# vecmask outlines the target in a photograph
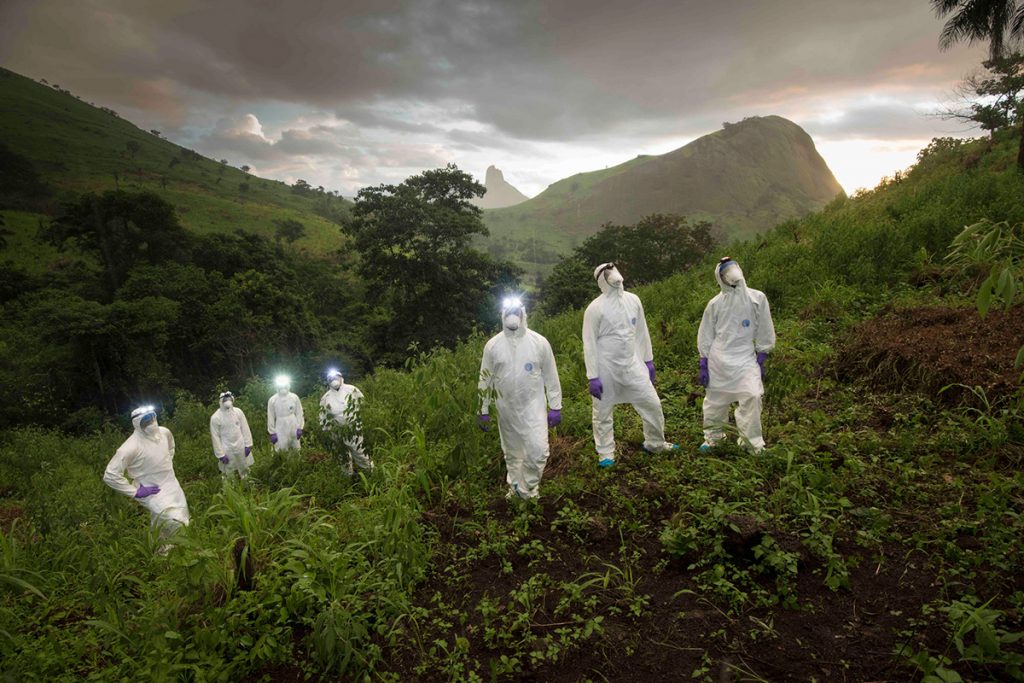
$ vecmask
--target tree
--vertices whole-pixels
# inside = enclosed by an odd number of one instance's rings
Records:
[[[990,59],[1002,57],[1007,47],[1018,41],[1024,40],[1024,1],[1018,6],[1016,0],[931,0],[932,7],[939,18],[949,17],[940,35],[940,48],[945,50],[962,41],[966,41],[971,44],[988,40]]]
[[[141,149],[141,145],[137,141],[133,140],[126,141],[126,147],[130,155],[131,159],[135,160],[134,159],[136,155]]]
[[[452,345],[471,331],[488,303],[501,272],[501,264],[471,247],[473,236],[488,234],[479,209],[470,203],[470,199],[484,195],[485,187],[451,163],[444,168],[424,172],[399,184],[362,188],[356,197],[352,220],[341,229],[352,238],[360,256],[359,271],[365,279],[379,313],[374,332],[377,351],[384,362],[395,364],[402,362],[409,347],[415,344],[422,348]]]
[[[243,172],[247,174],[250,172],[251,168],[249,165],[242,165],[240,168]]]
[[[144,262],[150,263],[187,257],[188,234],[178,222],[173,206],[152,192],[131,193],[116,191],[109,191],[100,196],[90,192],[63,206],[61,215],[43,231],[43,236],[60,249],[73,242],[80,250],[95,254],[103,264],[110,295],[118,289],[136,264]]]
[[[275,235],[278,241],[284,240],[291,244],[305,236],[305,228],[303,224],[297,220],[293,219],[274,220],[276,226],[275,231]]]
[[[997,131],[1009,128],[1019,129],[1019,144],[1017,162],[1018,170],[1024,173],[1024,54],[1018,53],[985,61],[983,65],[985,72],[968,77],[958,88],[961,97],[968,102],[963,108],[950,110],[943,113],[944,117],[973,122],[994,136]]]
[[[160,131],[156,129],[150,129],[149,131],[150,133],[158,138],[162,137],[161,131]]]
[[[628,287],[645,284],[663,279],[696,264],[710,251],[714,244],[710,223],[701,221],[691,224],[685,217],[671,214],[651,214],[632,226],[606,224],[599,232],[589,237],[567,257],[557,264],[542,288],[542,304],[545,312],[554,313],[570,308],[581,306],[596,295],[596,286],[593,279],[593,269],[601,263],[613,261],[619,266]]]
[[[292,186],[292,192],[296,194],[304,196],[312,194],[313,190],[311,185],[306,181],[302,179],[298,179]]]

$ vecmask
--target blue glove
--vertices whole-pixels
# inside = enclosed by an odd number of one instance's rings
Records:
[[[303,430],[301,429],[297,429],[296,432],[296,439],[300,441],[303,433]]]
[[[159,486],[154,485],[150,486],[142,485],[138,487],[134,497],[137,498],[142,498],[154,495],[160,492]]]
[[[560,409],[552,409],[548,411],[548,424],[549,428],[553,428],[557,426],[561,421],[561,414]]]
[[[758,364],[760,368],[761,379],[764,380],[766,375],[765,370],[764,364],[768,356],[767,352],[759,352],[756,359]]]
[[[277,444],[278,442],[278,437],[276,433],[272,433],[271,435],[270,433],[270,440],[272,444]]]
[[[482,431],[486,432],[489,431],[490,421],[490,416],[487,414],[479,414],[478,417],[478,425]]]
[[[655,375],[656,377],[655,366],[653,360],[649,360],[651,361],[646,361],[646,365],[649,373],[650,382],[653,384],[655,383]]]
[[[230,458],[226,455],[218,458],[220,462],[226,465],[230,463]]]
[[[250,455],[252,448],[251,446],[245,446],[244,449],[244,454],[246,457]]]
[[[589,394],[598,400],[601,400],[603,393],[603,385],[600,378],[589,379]]]
[[[710,379],[708,364],[708,359],[705,357],[701,357],[699,362],[700,372],[700,382],[703,387],[708,387]]]

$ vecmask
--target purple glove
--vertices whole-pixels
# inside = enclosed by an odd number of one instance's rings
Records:
[[[142,485],[138,487],[134,497],[137,498],[144,498],[149,496],[154,495],[160,492],[159,486],[154,485],[150,486]]]
[[[700,384],[706,388],[709,384],[710,378],[708,366],[708,359],[705,357],[701,357],[699,362],[700,374]]]
[[[252,448],[251,446],[245,446],[244,449],[244,454],[246,457],[250,455]]]
[[[589,379],[589,392],[594,398],[601,400],[603,393],[603,385],[600,378]]]
[[[560,424],[561,420],[561,413],[560,409],[552,409],[548,411],[548,424],[549,428],[553,428]]]
[[[650,360],[651,361],[646,361],[646,365],[648,370],[651,383],[654,384],[656,375],[654,361]]]
[[[487,414],[479,414],[477,420],[478,418],[478,425],[482,431],[486,432],[489,431],[490,421],[490,416]]]
[[[218,458],[220,462],[226,465],[230,463],[230,461],[229,457],[225,455],[225,456]]]
[[[278,442],[278,437],[276,433],[272,433],[271,435],[270,433],[270,440],[272,444],[277,444]]]
[[[768,356],[767,352],[759,352],[756,359],[759,366],[762,380],[765,379],[765,369],[764,364]]]
[[[303,433],[303,430],[301,429],[297,429],[296,432],[296,439],[300,441]]]

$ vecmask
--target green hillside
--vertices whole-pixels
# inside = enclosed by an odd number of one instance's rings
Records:
[[[335,250],[344,242],[334,219],[347,214],[349,203],[325,193],[300,196],[284,183],[251,176],[236,168],[206,158],[141,129],[108,110],[97,108],[67,93],[0,68],[0,144],[29,160],[51,190],[50,196],[36,203],[35,213],[51,213],[61,201],[89,191],[122,190],[152,190],[174,206],[185,228],[201,233],[226,233],[241,229],[272,239],[276,220],[296,219],[305,226],[306,236],[296,242],[297,247],[318,255]]]
[[[674,213],[712,221],[724,238],[744,238],[767,230],[778,223],[819,209],[843,192],[807,134],[796,124],[777,116],[748,118],[702,137],[677,150],[659,156],[641,156],[617,166],[588,173],[580,173],[552,184],[540,195],[513,207],[485,211],[485,221],[491,232],[492,254],[514,257],[531,270],[545,272],[554,260],[551,254],[562,254],[605,223],[632,224],[651,213]]]
[[[182,397],[168,423],[178,440],[175,468],[189,498],[193,521],[168,558],[155,557],[143,514],[100,482],[100,472],[125,432],[112,430],[77,439],[35,427],[0,433],[0,665],[11,680],[173,680],[564,681],[1021,680],[1024,663],[1024,402],[1013,358],[1024,337],[1021,308],[978,317],[972,300],[986,261],[950,266],[944,258],[963,226],[984,219],[1009,222],[1008,239],[1024,240],[1024,178],[1014,170],[1015,139],[994,143],[938,140],[923,152],[917,167],[877,188],[723,249],[742,263],[749,283],[770,297],[780,343],[768,360],[764,416],[768,453],[755,457],[729,445],[702,456],[695,335],[705,301],[716,292],[712,259],[691,271],[638,290],[648,315],[669,437],[683,445],[679,453],[642,454],[640,421],[625,407],[615,417],[621,459],[610,472],[596,468],[580,339],[581,311],[530,321],[554,346],[565,398],[538,505],[506,502],[498,432],[476,429],[476,380],[485,333],[453,350],[427,354],[361,381],[364,427],[378,471],[353,485],[344,480],[313,424],[298,456],[275,456],[259,436],[254,473],[245,485],[222,483],[209,450],[209,403]],[[261,436],[267,386],[252,383],[237,398]],[[310,374],[296,378],[311,414],[320,390]],[[248,546],[251,573],[238,579],[233,549]]]

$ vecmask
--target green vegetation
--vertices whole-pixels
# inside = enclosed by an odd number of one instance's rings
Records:
[[[55,213],[60,203],[86,192],[100,192],[108,190],[153,191],[174,207],[184,227],[198,234],[233,234],[238,228],[273,240],[278,220],[294,220],[305,225],[305,235],[295,244],[313,255],[327,255],[344,245],[338,226],[347,216],[351,205],[335,193],[317,190],[300,180],[295,187],[257,177],[174,144],[152,132],[143,131],[107,108],[98,108],[80,100],[57,85],[47,86],[0,68],[0,185],[5,193],[14,188],[19,204],[12,204],[0,192],[0,207],[33,211],[44,217]]]
[[[975,289],[990,271],[944,259],[965,225],[1024,223],[1024,178],[1015,171],[1016,138],[999,131],[992,143],[935,140],[908,173],[726,250],[771,299],[780,345],[769,359],[765,415],[769,452],[759,458],[727,445],[702,457],[694,343],[701,310],[715,290],[710,258],[689,271],[637,290],[649,315],[669,433],[684,449],[654,456],[640,453],[641,424],[628,409],[616,416],[622,456],[613,471],[598,471],[590,440],[590,408],[580,348],[580,311],[530,321],[554,346],[566,396],[538,506],[505,502],[497,430],[484,434],[475,427],[477,369],[485,335],[412,359],[405,370],[382,370],[365,380],[364,429],[378,472],[351,484],[343,479],[313,426],[299,456],[274,456],[262,441],[250,482],[221,484],[205,430],[212,406],[180,394],[169,424],[178,441],[177,469],[194,517],[168,558],[155,557],[144,514],[102,486],[99,473],[125,433],[111,429],[76,438],[36,428],[6,430],[0,440],[0,652],[5,673],[18,679],[266,680],[326,676],[357,680],[510,680],[529,676],[575,680],[785,680],[1021,680],[1024,549],[1024,400],[1018,387],[985,383],[989,373],[1009,371],[1024,334],[1020,309],[988,315],[985,339],[976,336]],[[922,388],[933,359],[884,355],[920,341],[925,349],[951,343],[966,384],[1002,387],[954,394]],[[255,382],[237,393],[255,434],[261,435],[268,388]],[[884,321],[921,320],[914,313],[936,309],[962,326],[920,325],[892,338]],[[861,369],[847,353],[852,338],[876,345],[875,368]],[[889,382],[878,382],[877,367],[891,367]],[[307,408],[312,415],[318,391],[308,391]]]
[[[598,264],[614,261],[624,274],[625,284],[629,288],[658,281],[690,268],[704,259],[712,250],[711,224],[703,221],[690,225],[684,216],[653,214],[642,219],[634,226],[604,225],[599,233],[589,237],[567,257],[559,262],[544,283],[541,295],[544,311],[550,314],[581,307],[593,299],[593,270]]]

